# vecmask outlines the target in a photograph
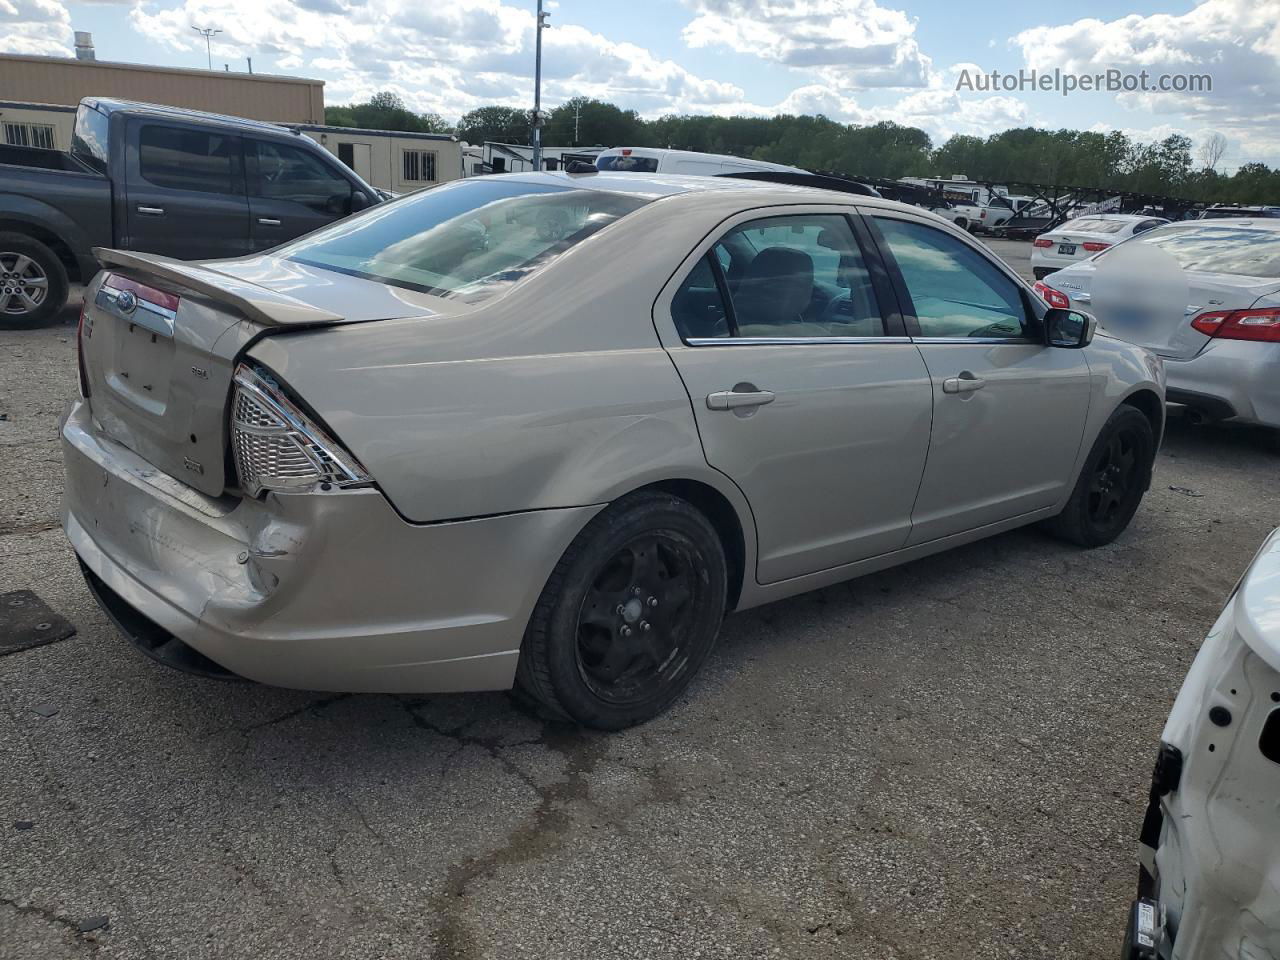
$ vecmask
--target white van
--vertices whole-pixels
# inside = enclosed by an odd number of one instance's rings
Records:
[[[602,171],[720,176],[729,174],[762,171],[778,171],[796,173],[806,173],[797,167],[730,156],[662,148],[616,147],[601,152],[596,158],[596,168]]]

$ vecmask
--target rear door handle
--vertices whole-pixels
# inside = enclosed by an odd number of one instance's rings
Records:
[[[765,390],[754,391],[727,391],[713,392],[706,397],[707,407],[711,410],[731,410],[745,408],[757,407],[773,402],[775,398],[775,393]]]
[[[945,379],[943,383],[944,392],[950,394],[965,394],[974,392],[983,388],[986,384],[985,380],[976,376],[968,371],[963,371],[958,377]]]
[[[259,217],[257,222],[262,225],[273,226],[279,226],[281,223],[280,219]]]
[[[140,205],[136,208],[138,213],[151,216],[163,216],[165,211],[162,207],[144,206]]]

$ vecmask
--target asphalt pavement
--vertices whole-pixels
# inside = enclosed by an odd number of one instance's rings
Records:
[[[1148,498],[1118,543],[1086,552],[1027,529],[730,618],[705,673],[667,716],[622,734],[600,735],[531,720],[501,694],[412,697],[315,694],[185,677],[147,661],[116,633],[86,592],[58,523],[61,470],[55,420],[76,389],[73,310],[54,325],[0,334],[0,593],[29,588],[78,629],[72,638],[0,657],[0,959],[113,958],[712,958],[785,957],[893,960],[1115,957],[1136,876],[1136,840],[1161,726],[1193,654],[1243,568],[1280,515],[1280,443],[1267,431],[1171,423]],[[993,244],[1003,256],[1026,258],[1026,244]]]

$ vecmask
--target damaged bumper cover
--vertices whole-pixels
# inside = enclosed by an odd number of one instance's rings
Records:
[[[524,629],[543,583],[573,537],[599,508],[580,507],[423,525],[404,522],[376,488],[270,495],[264,500],[210,497],[188,487],[96,430],[86,403],[73,404],[61,427],[66,476],[63,527],[103,606],[137,638],[136,624],[149,624],[174,637],[222,669],[259,682],[306,689],[358,692],[433,692],[505,689],[511,687]]]
[[[1208,635],[1189,672],[1166,725],[1140,845],[1139,904],[1152,903],[1157,913],[1155,955],[1171,960],[1223,957],[1257,960],[1280,958],[1280,741],[1280,575],[1280,536],[1273,535]],[[1131,949],[1131,959],[1148,955]]]

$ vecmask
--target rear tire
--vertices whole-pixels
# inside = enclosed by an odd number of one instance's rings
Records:
[[[642,491],[619,500],[592,519],[569,546],[552,573],[533,612],[523,640],[516,676],[516,698],[560,719],[603,730],[617,730],[646,721],[665,711],[683,693],[713,648],[726,605],[727,567],[721,542],[707,518],[686,501],[668,494]]]
[[[1105,545],[1115,540],[1128,526],[1150,482],[1155,452],[1154,436],[1150,423],[1142,412],[1131,406],[1121,405],[1112,414],[1099,433],[1083,466],[1070,499],[1061,513],[1043,524],[1049,532],[1061,538],[1089,548]]]
[[[43,243],[25,234],[0,231],[0,326],[30,326],[38,324],[57,314],[68,301],[69,283],[65,267],[54,252]]]

